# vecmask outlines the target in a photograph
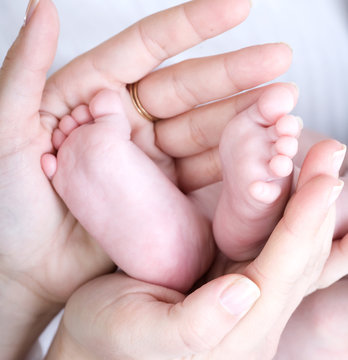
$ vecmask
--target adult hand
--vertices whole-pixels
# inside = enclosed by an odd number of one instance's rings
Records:
[[[219,258],[210,276],[219,278],[212,280],[186,297],[178,292],[138,281],[121,274],[114,274],[102,277],[89,283],[78,290],[69,301],[58,333],[47,358],[72,359],[183,359],[271,359],[275,354],[281,333],[290,317],[307,293],[316,289],[322,278],[323,273],[330,274],[332,281],[343,273],[343,267],[338,271],[332,264],[333,259],[338,264],[348,253],[341,253],[339,260],[334,250],[330,253],[331,242],[335,221],[335,202],[342,188],[341,182],[337,180],[338,172],[334,154],[343,147],[335,141],[327,141],[315,146],[309,154],[303,166],[297,189],[290,201],[284,215],[260,255],[251,264],[235,264],[224,258]],[[235,272],[239,268],[240,274],[221,275]],[[341,246],[348,241],[342,240]]]
[[[31,1],[36,7],[35,11],[30,10],[31,17],[8,54],[0,73],[0,127],[1,131],[0,154],[0,253],[1,325],[1,345],[3,358],[17,358],[59,309],[75,289],[88,280],[111,270],[113,265],[106,256],[76,221],[60,200],[41,171],[40,160],[42,154],[52,151],[51,136],[58,119],[76,105],[89,101],[96,91],[107,87],[121,90],[134,123],[134,136],[150,155],[173,174],[174,161],[155,146],[155,133],[152,125],[137,115],[131,104],[125,84],[141,79],[166,58],[236,25],[246,17],[250,6],[247,0],[194,1],[146,19],[92,51],[80,57],[50,79],[44,92],[46,73],[52,62],[56,49],[58,33],[58,21],[56,11],[51,0]],[[286,45],[266,45],[216,57],[188,62],[151,74],[139,83],[139,95],[147,109],[155,115],[162,117],[176,116],[192,108],[196,104],[252,87],[269,80],[286,70],[290,62],[291,52]],[[245,107],[257,97],[259,91],[243,96],[231,102],[233,111]],[[170,108],[164,103],[158,107],[158,94],[163,95],[171,104]],[[214,80],[210,75],[212,65],[218,72]],[[200,79],[194,92],[188,84]],[[188,101],[195,98],[195,93],[204,95],[196,100]],[[205,73],[206,78],[194,77]],[[193,68],[201,70],[191,73]],[[148,99],[142,98],[146,92]]]
[[[327,360],[332,359],[343,360],[348,358],[348,346],[347,342],[348,330],[348,321],[347,317],[343,315],[348,311],[348,305],[347,301],[348,293],[348,280],[345,278],[326,288],[315,292],[305,298],[290,319],[282,335],[275,360],[290,360],[294,359],[299,360],[316,359]]]
[[[88,103],[99,90],[106,88],[112,89],[121,93],[128,117],[132,124],[132,140],[159,165],[170,178],[178,183],[180,188],[188,192],[221,179],[220,162],[217,148],[222,130],[228,121],[236,114],[255,102],[263,90],[258,90],[196,109],[199,105],[230,96],[272,80],[287,70],[291,62],[292,52],[286,44],[271,44],[256,46],[225,54],[203,58],[190,60],[152,72],[157,67],[165,60],[207,39],[228,30],[237,25],[245,19],[250,9],[250,2],[246,0],[217,0],[213,2],[205,0],[187,2],[179,6],[151,16],[137,23],[93,50],[77,58],[55,74],[49,79],[45,91],[41,109],[48,115],[42,119],[51,131],[56,124],[56,120],[71,112],[77,105]],[[165,119],[154,124],[143,118],[136,112],[125,85],[139,81],[138,92],[140,101],[147,111],[158,118]]]
[[[2,359],[22,359],[24,353],[50,320],[60,309],[74,290],[89,279],[112,270],[114,266],[108,258],[69,213],[56,194],[41,169],[40,160],[43,153],[51,150],[51,134],[46,124],[41,121],[39,110],[43,91],[46,81],[46,73],[52,63],[56,49],[59,25],[56,10],[50,0],[41,0],[26,26],[22,28],[16,41],[10,50],[0,72],[0,304],[0,346]]]

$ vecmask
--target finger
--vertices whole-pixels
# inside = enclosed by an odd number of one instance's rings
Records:
[[[93,52],[94,59],[97,61],[96,65],[99,69],[103,69],[103,73],[123,83],[129,83],[139,80],[165,60],[207,39],[226,31],[242,22],[248,15],[250,8],[250,2],[246,0],[217,0],[213,2],[205,0],[191,1],[148,17],[132,26],[118,36],[111,39],[103,45],[97,48]]]
[[[173,355],[181,356],[212,352],[250,310],[254,305],[260,295],[260,291],[256,285],[246,277],[239,275],[228,275],[212,281],[206,284],[187,297],[182,303],[179,303],[172,307],[167,318],[164,318],[162,331],[168,326],[172,330],[168,333],[177,344],[172,343],[173,347]],[[163,343],[171,342],[169,337],[163,339]],[[174,354],[178,349],[181,353]]]
[[[316,288],[325,288],[330,286],[337,281],[348,274],[348,234],[343,239],[339,240],[335,240],[332,245],[331,252],[327,261],[323,272],[321,275]]]
[[[267,44],[247,48],[234,52],[215,56],[188,60],[152,73],[140,81],[138,91],[140,101],[147,111],[158,118],[168,118],[189,110],[200,104],[226,97],[244,90],[249,89],[274,79],[286,71],[291,64],[292,52],[286,44]]]
[[[320,175],[307,182],[294,194],[287,207],[284,216],[274,231],[261,254],[252,265],[270,281],[278,279],[286,284],[294,283],[302,274],[310,256],[314,250],[314,244],[323,223],[328,216],[334,202],[337,198],[342,187],[341,181],[333,177],[325,175]],[[333,232],[333,223],[330,228]],[[276,258],[273,254],[278,254]],[[330,236],[330,230],[327,235]]]
[[[145,76],[167,58],[179,53],[203,41],[226,31],[242,22],[248,15],[251,3],[247,0],[198,0],[188,2],[168,10],[158,13],[146,18],[89,52],[76,59],[50,79],[44,104],[44,108],[48,108],[53,103],[61,103],[54,107],[56,117],[62,117],[70,109],[82,103],[88,103],[93,95],[102,88],[119,89],[120,85],[134,82]],[[88,78],[84,75],[88,73]]]
[[[0,72],[0,125],[4,131],[9,130],[13,130],[17,132],[21,129],[28,131],[23,126],[31,120],[31,128],[38,129],[34,126],[39,124],[38,112],[46,79],[46,74],[53,61],[56,49],[59,29],[58,18],[56,10],[51,0],[41,0],[38,4],[27,25],[22,28],[17,39],[8,53]]]
[[[176,160],[176,164],[177,182],[178,186],[183,192],[188,193],[200,189],[205,186],[216,183],[222,180],[222,168],[218,146],[214,148],[197,155],[190,157]]]
[[[272,278],[286,284],[294,284],[302,275],[312,255],[317,253],[325,247],[325,243],[331,243],[333,232],[334,220],[325,231],[324,226],[334,213],[332,207],[342,190],[343,182],[337,179],[339,168],[334,154],[338,151],[343,154],[339,157],[344,157],[344,149],[340,143],[334,140],[326,140],[315,145],[309,152],[303,164],[300,175],[298,186],[286,209],[283,217],[260,255],[251,266],[255,268],[268,279]],[[273,261],[268,261],[277,250],[278,256]],[[272,274],[272,269],[277,271]]]
[[[299,189],[307,182],[313,177],[321,174],[325,174],[331,176],[338,177],[341,166],[345,157],[346,150],[346,146],[337,141],[332,139],[327,139],[329,140],[324,140],[314,145],[309,151],[303,163],[300,176],[298,180],[297,189]]]
[[[238,325],[238,329],[226,338],[221,349],[225,352],[237,349],[237,354],[248,354],[248,351],[258,349],[258,354],[262,354],[264,339],[270,337],[275,343],[264,344],[268,352],[261,357],[273,359],[272,352],[276,350],[278,340],[289,318],[307,292],[309,286],[306,282],[309,277],[304,275],[307,266],[311,259],[312,252],[316,252],[316,247],[321,245],[315,243],[317,236],[321,236],[320,230],[326,230],[328,239],[333,229],[334,221],[327,222],[334,213],[332,206],[333,201],[336,196],[335,189],[340,181],[333,177],[322,175],[314,178],[306,183],[298,192],[294,194],[288,205],[283,218],[279,223],[258,258],[246,268],[245,275],[259,286],[262,296],[252,309]],[[251,328],[256,329],[249,343],[242,346],[238,346],[249,333]],[[322,229],[323,222],[327,224],[327,229]]]
[[[181,115],[155,123],[156,139],[156,143],[159,148],[169,155],[178,158],[186,157],[198,154],[214,147],[218,146],[223,131],[225,127],[236,115],[255,103],[262,93],[271,87],[284,87],[292,91],[296,100],[298,96],[298,89],[294,84],[286,83],[279,83],[262,87],[232,97],[221,101],[198,107]]]
[[[233,350],[243,339],[251,327],[258,329],[246,349],[241,348],[242,354],[247,354],[250,349],[257,349],[262,355],[262,343],[266,337],[271,336],[275,343],[265,344],[266,358],[272,358],[277,347],[277,342],[289,318],[314,282],[322,269],[318,269],[318,274],[309,273],[307,272],[319,266],[324,266],[325,259],[319,250],[325,248],[325,242],[330,243],[334,227],[335,213],[333,205],[342,189],[342,183],[335,176],[325,175],[318,175],[314,165],[312,174],[310,166],[312,157],[320,148],[324,159],[332,152],[332,148],[325,143],[315,149],[312,155],[305,159],[304,168],[306,166],[303,185],[295,193],[290,200],[284,214],[261,253],[245,270],[245,274],[260,287],[262,296],[252,310],[238,326],[238,330],[227,338],[222,347],[223,351]],[[322,167],[328,174],[331,170],[332,162],[324,162],[328,168]]]
[[[186,299],[176,292],[155,286],[145,284],[121,275],[110,275],[110,276],[99,279],[79,290],[69,302],[66,312],[65,321],[67,327],[72,328],[76,327],[76,317],[83,316],[85,320],[93,321],[95,334],[89,333],[89,329],[77,330],[85,338],[86,344],[95,343],[95,335],[100,327],[103,335],[106,331],[112,338],[112,351],[105,345],[103,350],[109,353],[116,354],[115,358],[132,358],[148,360],[180,358],[214,349],[250,309],[259,297],[260,293],[256,285],[242,275],[228,275],[215,280],[205,285],[191,294]],[[89,313],[83,314],[81,307],[81,302]],[[91,292],[98,293],[97,302],[95,296],[91,296]],[[93,314],[98,314],[95,322]],[[136,335],[136,346],[133,340]],[[71,317],[74,321],[70,322]]]

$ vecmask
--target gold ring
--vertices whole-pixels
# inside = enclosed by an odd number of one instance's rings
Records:
[[[161,119],[158,118],[153,116],[148,112],[146,110],[142,105],[139,99],[138,94],[138,85],[139,81],[128,85],[128,87],[131,99],[137,111],[140,115],[146,119],[151,122],[155,122]]]

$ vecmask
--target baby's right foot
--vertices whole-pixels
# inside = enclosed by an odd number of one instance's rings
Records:
[[[215,250],[209,227],[188,199],[131,140],[131,127],[126,117],[118,94],[107,89],[96,95],[89,106],[82,105],[73,110],[72,114],[64,117],[53,135],[53,144],[58,151],[57,158],[51,154],[43,155],[42,166],[47,176],[52,179],[53,185],[74,216],[101,245],[114,262],[130,275],[139,279],[183,291],[187,291],[209,266]]]
[[[292,159],[296,154],[298,145],[297,139],[302,128],[302,123],[299,118],[287,114],[292,110],[295,104],[294,96],[290,90],[281,86],[277,86],[265,91],[255,104],[234,118],[227,126],[222,137],[220,145],[220,153],[223,170],[223,188],[214,221],[214,233],[216,241],[221,250],[229,257],[235,260],[245,260],[253,257],[267,239],[281,216],[291,188],[292,180],[291,174],[293,169]]]

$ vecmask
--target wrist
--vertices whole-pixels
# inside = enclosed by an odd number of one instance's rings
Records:
[[[92,354],[89,350],[85,348],[77,341],[70,335],[69,331],[65,328],[63,319],[60,325],[56,335],[52,343],[45,360],[72,360],[70,359],[79,360],[96,360],[99,358]]]
[[[25,355],[50,321],[59,311],[62,306],[61,304],[53,304],[42,298],[30,290],[26,285],[0,274],[0,346],[3,359],[23,359]]]

